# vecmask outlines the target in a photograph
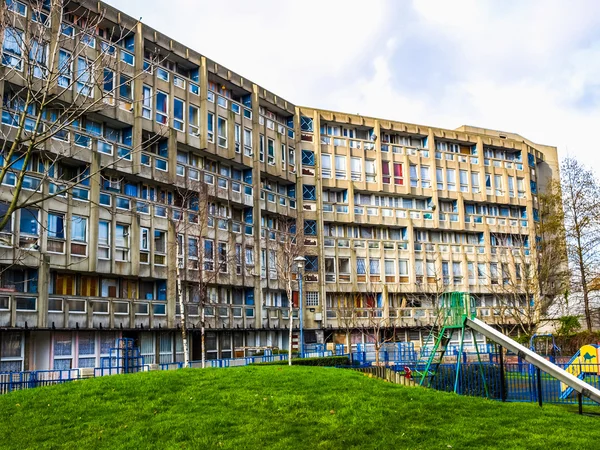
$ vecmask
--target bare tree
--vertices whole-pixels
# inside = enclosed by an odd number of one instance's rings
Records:
[[[189,353],[188,332],[191,321],[189,315],[190,307],[198,308],[201,337],[201,364],[204,369],[206,362],[206,307],[210,304],[209,287],[228,282],[221,278],[231,275],[230,268],[238,265],[238,258],[229,242],[220,242],[213,236],[209,236],[211,230],[227,229],[228,239],[237,239],[241,241],[244,237],[232,238],[235,234],[229,232],[231,220],[228,206],[217,203],[216,197],[210,193],[210,186],[205,183],[203,173],[197,180],[189,179],[187,189],[177,188],[172,220],[175,237],[177,298],[180,315],[180,320],[185,366],[189,364]]]
[[[293,297],[294,289],[297,285],[299,273],[296,258],[305,257],[305,251],[304,236],[302,227],[297,227],[295,219],[285,218],[280,218],[277,223],[277,240],[276,249],[271,249],[268,251],[275,251],[275,263],[279,285],[283,285],[288,299],[289,315],[289,333],[288,364],[292,366],[293,313],[294,311]],[[298,302],[304,301],[299,297]]]
[[[119,162],[132,160],[134,153],[147,144],[135,143],[132,135],[124,134],[118,136],[103,132],[99,122],[93,118],[102,112],[117,108],[133,111],[140,107],[141,99],[134,100],[133,84],[136,79],[145,76],[143,72],[123,68],[124,64],[119,61],[127,56],[133,58],[133,53],[119,48],[133,45],[134,29],[108,25],[102,12],[95,13],[72,2],[35,0],[28,3],[32,20],[20,11],[18,2],[3,2],[0,23],[1,31],[4,38],[0,80],[4,86],[3,109],[3,125],[0,129],[0,153],[3,163],[0,169],[0,183],[11,187],[13,198],[0,212],[0,230],[8,224],[13,213],[20,209],[41,204],[49,198],[60,198],[87,183],[96,174],[107,168],[118,166]],[[99,153],[113,156],[94,168],[83,156],[95,146]],[[62,161],[77,160],[85,166],[75,174],[62,170]]]
[[[591,332],[593,327],[591,303],[594,293],[598,287],[597,278],[600,272],[600,220],[600,185],[593,171],[588,169],[575,159],[568,158],[563,161],[561,168],[563,203],[565,230],[568,254],[572,271],[571,283],[572,291],[575,295],[581,296],[587,330]]]
[[[340,316],[348,334],[354,330],[358,331],[366,342],[373,343],[375,351],[375,364],[380,365],[380,352],[385,344],[396,340],[396,330],[395,323],[385,313],[383,302],[384,295],[383,290],[385,285],[381,281],[381,268],[379,264],[380,260],[376,258],[372,260],[364,258],[357,258],[357,275],[352,294],[343,300],[343,312]]]

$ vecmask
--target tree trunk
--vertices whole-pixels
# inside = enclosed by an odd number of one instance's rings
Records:
[[[590,310],[589,303],[589,292],[587,284],[586,268],[584,264],[583,246],[581,238],[581,234],[579,231],[579,225],[577,220],[575,221],[577,236],[577,253],[579,261],[579,268],[581,279],[581,285],[583,293],[584,310],[586,323],[586,326],[589,332],[592,332],[592,323]]]
[[[206,356],[205,335],[205,313],[204,308],[202,305],[201,318],[201,367],[204,368],[206,367]]]
[[[288,355],[288,365],[291,366],[292,364],[292,350],[293,328],[293,302],[291,298],[290,297],[289,304],[289,334]]]
[[[181,327],[182,343],[184,358],[184,367],[189,367],[189,352],[187,334],[187,326],[186,321],[185,306],[183,296],[181,277],[181,273],[178,260],[176,260],[176,272],[177,294],[181,317]],[[181,251],[179,241],[177,241],[177,255],[179,255]]]

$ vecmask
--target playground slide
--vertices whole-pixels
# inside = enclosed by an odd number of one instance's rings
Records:
[[[570,373],[564,370],[498,331],[476,318],[471,319],[467,317],[465,320],[465,325],[478,332],[507,349],[512,351],[534,366],[551,375],[569,387],[596,402],[600,404],[600,390],[599,390]]]
[[[599,352],[600,350],[597,345],[592,344],[584,346],[574,355],[565,368],[566,371],[580,379],[585,379],[586,375],[599,375],[599,369],[598,363],[599,359]],[[569,397],[573,390],[574,389],[565,384],[561,382],[561,390],[562,392],[560,398],[564,399]]]

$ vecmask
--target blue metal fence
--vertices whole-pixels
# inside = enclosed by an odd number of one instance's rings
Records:
[[[440,364],[435,372],[426,378],[424,385],[442,391],[453,392],[456,386],[459,394],[486,397],[493,399],[517,402],[531,402],[559,404],[577,404],[579,400],[576,393],[550,375],[538,370],[533,365],[525,363],[504,363],[504,372],[501,376],[501,367],[497,362],[472,362],[461,364],[460,372],[457,381],[456,372],[456,364],[450,363]],[[600,389],[600,365],[583,364],[579,369],[581,379],[595,387]],[[583,404],[596,405],[593,401],[584,397],[582,400]],[[405,369],[400,365],[390,367],[398,372]],[[563,369],[567,369],[568,364],[556,364]],[[504,383],[500,382],[504,376]]]
[[[80,379],[80,369],[69,369],[67,370],[45,370],[17,372],[0,372],[0,394],[11,392],[17,390],[28,389],[37,387],[63,383],[75,380]]]

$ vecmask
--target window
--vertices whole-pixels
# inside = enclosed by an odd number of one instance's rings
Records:
[[[241,126],[238,124],[234,124],[234,132],[235,152],[240,154],[241,150]]]
[[[356,266],[357,264],[356,271],[357,275],[365,275],[366,273],[366,262],[365,258],[356,258]]]
[[[174,98],[173,117],[174,115],[174,128],[180,131],[185,131],[185,119],[184,115],[185,111],[185,103],[182,99]]]
[[[455,169],[447,169],[446,172],[446,179],[447,189],[450,191],[455,191],[456,189],[456,173]]]
[[[32,70],[34,77],[39,78],[45,78],[47,73],[47,55],[48,47],[45,43],[32,39],[31,42],[31,46],[29,54],[29,58]]]
[[[73,349],[72,332],[55,332],[53,340],[53,353],[54,357],[53,364],[53,369],[58,370],[68,370],[72,368]]]
[[[346,179],[347,175],[346,170],[346,157],[337,155],[335,157],[335,161],[336,179]]]
[[[59,51],[59,74],[57,82],[60,87],[66,88],[70,88],[72,80],[72,58],[71,53],[65,50],[61,49]]]
[[[386,259],[385,261],[384,259],[384,269],[385,271],[386,281],[395,281],[395,274],[396,276],[395,267],[395,261]]]
[[[430,177],[429,166],[421,166],[421,171],[420,169],[421,175],[421,187],[424,188],[430,188],[431,186]]]
[[[315,165],[315,161],[314,152],[309,150],[305,150],[303,149],[301,154],[302,160],[302,165],[309,166],[313,166]]]
[[[2,64],[6,66],[12,67],[18,70],[22,70],[22,56],[23,36],[23,32],[7,26],[4,31],[4,35],[2,55]]]
[[[32,208],[21,208],[20,213],[19,230],[21,235],[20,238],[20,246],[28,248],[36,248],[39,234],[39,210]]]
[[[306,200],[315,201],[316,199],[316,187],[313,185],[303,185],[303,199]]]
[[[227,137],[228,133],[227,128],[227,120],[219,116],[217,120],[217,125],[218,145],[221,147],[227,147]]]
[[[199,136],[199,108],[190,104],[189,109],[189,115],[188,119],[189,123],[189,133],[195,136]]]
[[[163,68],[162,67],[158,67],[156,68],[156,72],[157,78],[158,78],[164,81],[169,81],[169,72]]]
[[[254,265],[254,252],[252,247],[246,247],[245,250],[245,259],[246,265]]]
[[[398,265],[400,278],[400,282],[408,282],[408,260],[398,260]],[[421,265],[421,273],[422,271],[422,263]]]
[[[214,241],[209,239],[204,239],[204,270],[208,270],[210,271],[214,270]]]
[[[394,170],[394,184],[397,185],[403,185],[403,165],[400,163],[395,163],[393,164]],[[429,172],[427,169],[427,176],[425,177],[422,170],[422,180],[429,179]],[[422,169],[424,168],[423,166]]]
[[[479,193],[480,186],[479,181],[479,173],[477,172],[472,172],[471,175],[471,183],[472,189],[474,193]]]
[[[259,135],[259,158],[261,162],[264,162],[264,135],[260,134],[262,135]]]
[[[306,256],[305,269],[306,272],[318,272],[318,256]]]
[[[267,161],[269,165],[273,165],[275,164],[274,145],[274,140],[269,138],[267,140],[267,154],[268,158]]]
[[[115,74],[112,70],[105,68],[103,71],[103,90],[107,93],[109,97],[113,97],[114,95],[114,90]],[[112,101],[111,99],[111,103],[112,105]]]
[[[140,230],[140,263],[144,264],[148,264],[150,262],[150,258],[149,254],[150,250],[150,229],[142,227]]]
[[[391,180],[390,174],[390,170],[389,161],[386,161],[382,160],[382,182],[385,184],[390,184]]]
[[[325,154],[325,153],[321,155],[321,173],[323,178],[331,178],[331,174],[332,166],[331,157],[333,157],[329,154]]]
[[[453,284],[461,284],[462,282],[462,270],[461,263],[459,262],[452,262],[453,280]]]
[[[511,176],[508,176],[508,186],[509,196],[511,197],[515,197],[515,177]]]
[[[302,116],[300,118],[300,126],[302,131],[313,132],[313,119],[308,117]]]
[[[19,1],[15,0],[7,0],[6,2],[6,6],[8,10],[12,11],[24,17],[26,16],[26,14],[27,8],[25,4]],[[4,353],[0,352],[0,356]]]
[[[498,196],[503,195],[503,188],[502,175],[494,175],[494,179],[495,193]]]
[[[227,243],[225,242],[218,242],[218,256],[219,272],[222,273],[227,273],[228,271],[228,260]]]
[[[198,239],[193,237],[189,237],[188,240],[188,258],[195,260],[197,260],[199,256],[199,248]]]
[[[308,236],[316,236],[317,232],[317,224],[315,220],[304,220],[304,234]]]
[[[129,225],[120,224],[116,224],[115,231],[115,261],[129,261]]]
[[[71,254],[79,256],[87,256],[87,218],[82,217],[73,215],[71,221]]]
[[[166,231],[158,230],[154,230],[154,263],[157,265],[166,265],[166,253],[167,239],[167,235]]]
[[[468,172],[465,170],[460,170],[459,173],[460,191],[463,192],[468,192],[469,188],[468,183]]]
[[[208,119],[207,126],[207,136],[208,142],[214,143],[214,114],[212,113],[208,113],[207,115]]]
[[[410,171],[410,175],[411,187],[417,187],[418,183],[417,166],[415,165],[410,165],[409,170]]]
[[[436,272],[435,263],[434,261],[426,260],[426,275],[428,279],[428,282],[432,282],[435,281],[436,277]]]
[[[318,306],[319,304],[319,292],[315,292],[309,291],[310,292],[306,292],[306,306],[311,307]]]
[[[169,99],[167,94],[161,91],[157,91],[156,98],[156,121],[163,125],[168,125],[168,105]]]
[[[93,64],[86,59],[82,57],[78,57],[77,64],[77,75],[76,88],[77,92],[85,96],[93,97]]]
[[[151,120],[152,116],[152,88],[146,85],[143,85],[142,96],[142,117]]]
[[[352,181],[362,181],[362,159],[357,157],[352,157],[351,160],[351,175]]]
[[[478,282],[480,284],[486,284],[486,267],[485,263],[479,263],[477,264]]]
[[[99,221],[98,242],[98,259],[110,259],[110,223],[106,221]]]
[[[48,222],[47,229],[48,231],[47,252],[64,253],[64,242],[65,236],[64,221],[65,215],[62,213],[58,213],[50,212],[48,215]]]
[[[490,274],[491,284],[498,284],[498,264],[496,263],[490,263]]]
[[[252,130],[247,128],[244,128],[243,136],[244,154],[246,156],[252,156]]]
[[[369,182],[375,182],[376,180],[376,167],[375,165],[376,161],[367,159],[365,162],[366,181]]]
[[[133,92],[132,79],[128,76],[120,73],[119,84],[119,95],[120,99],[128,103],[131,103],[133,99]]]
[[[369,271],[370,275],[379,275],[380,273],[380,260],[376,258],[373,258],[369,259]]]
[[[0,350],[0,372],[9,372],[22,371],[23,367],[24,347],[22,334],[17,332],[4,332],[0,341],[1,345]]]

